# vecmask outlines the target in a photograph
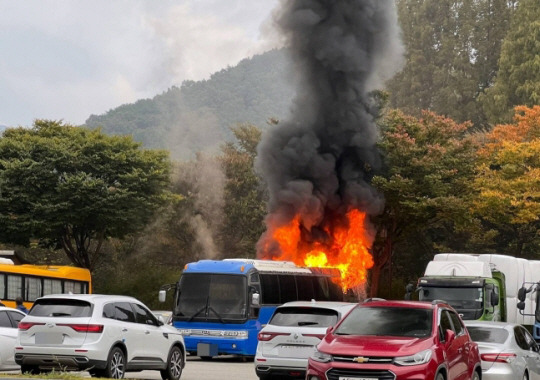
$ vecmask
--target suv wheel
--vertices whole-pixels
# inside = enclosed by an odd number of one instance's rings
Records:
[[[25,374],[26,373],[32,375],[39,373],[39,369],[37,366],[29,365],[21,365],[21,374]]]
[[[167,366],[166,370],[161,370],[161,376],[163,380],[179,380],[181,376],[183,368],[183,354],[179,347],[175,346],[171,349],[168,359]]]
[[[106,367],[103,373],[104,377],[116,379],[120,379],[124,377],[125,371],[125,356],[122,350],[118,347],[113,347],[109,354]]]

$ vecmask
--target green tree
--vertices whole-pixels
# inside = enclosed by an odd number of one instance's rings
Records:
[[[371,296],[378,295],[378,285],[381,272],[395,261],[395,253],[399,251],[401,256],[409,255],[404,259],[410,263],[421,261],[441,247],[457,243],[451,240],[457,226],[468,223],[467,209],[471,192],[471,179],[474,173],[475,143],[469,134],[471,123],[459,124],[447,118],[425,111],[421,119],[406,115],[398,110],[393,110],[381,120],[382,135],[380,147],[384,157],[385,167],[383,173],[373,178],[373,183],[385,196],[385,207],[383,213],[374,221],[377,226],[377,235],[373,250],[375,264],[371,271]],[[423,251],[406,251],[411,242],[416,242],[415,248]]]
[[[510,28],[503,44],[499,62],[499,69],[493,87],[486,91],[486,95],[481,100],[489,120],[492,124],[510,122],[513,114],[513,107],[519,105],[533,106],[540,103],[540,2],[536,0],[521,0],[513,17]]]
[[[222,242],[224,249],[224,257],[249,257],[254,258],[256,253],[255,246],[264,230],[263,220],[266,213],[266,195],[261,185],[260,180],[254,169],[254,161],[257,153],[256,149],[261,137],[261,130],[251,124],[244,124],[231,129],[237,141],[224,144],[222,150],[221,161],[226,176],[225,191],[225,221],[222,231]]]
[[[507,30],[510,16],[513,10],[513,2],[504,0],[398,0],[397,4],[403,39],[406,49],[406,66],[388,84],[392,107],[402,109],[405,113],[420,117],[422,110],[429,110],[451,118],[459,122],[470,120],[476,125],[486,125],[486,120],[482,108],[478,103],[478,98],[492,82],[497,69],[497,61],[500,54],[501,44]]]
[[[486,224],[486,234],[491,237],[491,245],[502,253],[506,253],[519,257],[535,258],[540,246],[540,187],[540,105],[530,108],[522,106],[516,107],[515,124],[499,125],[484,136],[485,143],[479,154],[478,173],[474,182],[474,186],[478,193],[471,210]]]
[[[0,231],[0,241],[24,245],[35,244],[51,247],[62,248],[74,264],[93,270],[102,258],[102,244],[110,237],[122,237],[145,226],[157,208],[161,206],[167,198],[170,170],[168,155],[165,151],[144,150],[130,137],[110,137],[98,130],[76,127],[56,121],[36,120],[32,129],[20,128],[7,129],[0,139],[0,223],[3,227]]]

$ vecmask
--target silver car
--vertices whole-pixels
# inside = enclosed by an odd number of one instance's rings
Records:
[[[282,305],[277,308],[269,322],[258,334],[258,342],[255,359],[255,370],[258,377],[263,380],[275,377],[284,378],[304,378],[308,359],[315,351],[315,347],[322,339],[330,326],[334,325],[352,309],[358,304],[354,303],[323,301],[294,301]]]
[[[482,372],[482,380],[540,380],[540,348],[528,330],[519,324],[501,322],[465,321],[467,328],[472,339],[478,344],[481,358]]]

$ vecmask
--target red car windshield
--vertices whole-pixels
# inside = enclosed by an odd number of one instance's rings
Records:
[[[433,314],[431,309],[390,307],[357,307],[347,316],[334,332],[337,335],[369,335],[425,338],[432,335],[432,328]]]

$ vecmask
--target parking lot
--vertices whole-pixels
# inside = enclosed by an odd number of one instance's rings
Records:
[[[210,361],[203,361],[196,357],[188,357],[186,365],[182,374],[181,380],[259,380],[255,374],[253,361],[245,361],[239,358],[228,356],[218,357]],[[156,371],[144,371],[140,372],[130,372],[126,374],[126,379],[138,379],[161,380],[160,372]],[[12,380],[18,372],[6,372]],[[90,375],[86,372],[82,372],[81,376],[90,378]],[[0,374],[0,380],[7,379]]]

